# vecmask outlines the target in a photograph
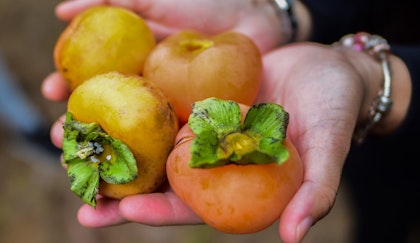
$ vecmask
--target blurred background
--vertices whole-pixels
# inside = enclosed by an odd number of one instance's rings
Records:
[[[56,40],[66,24],[55,17],[54,8],[59,1],[55,0],[0,0],[0,180],[0,242],[65,243],[85,242],[89,243],[134,242],[161,243],[224,243],[279,242],[277,224],[259,233],[250,235],[231,235],[218,232],[204,225],[200,226],[152,227],[135,224],[130,224],[100,229],[88,229],[79,225],[76,218],[77,209],[81,204],[80,200],[70,191],[66,173],[60,166],[59,157],[60,152],[49,143],[48,130],[51,124],[57,117],[65,112],[65,103],[55,103],[45,100],[40,93],[40,88],[43,78],[54,70],[52,53]],[[313,227],[304,242],[345,243],[351,233],[352,223],[352,211],[344,183],[340,188],[335,206],[329,215]]]

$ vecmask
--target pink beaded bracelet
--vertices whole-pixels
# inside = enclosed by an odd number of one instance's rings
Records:
[[[390,50],[390,46],[386,40],[380,36],[362,32],[355,34],[350,34],[342,37],[338,44],[345,47],[349,47],[359,51],[365,52],[377,59],[381,62],[382,70],[384,78],[383,86],[378,93],[378,95],[373,102],[369,110],[369,120],[363,126],[357,127],[353,138],[358,144],[362,143],[370,130],[377,123],[388,113],[392,106],[391,91],[391,71],[387,56]]]

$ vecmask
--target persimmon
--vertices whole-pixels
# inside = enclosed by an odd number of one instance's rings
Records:
[[[117,72],[111,72],[94,76],[78,86],[71,94],[68,101],[67,118],[64,124],[63,151],[64,160],[66,164],[72,190],[85,202],[95,207],[96,203],[95,197],[98,192],[103,196],[120,199],[128,195],[153,192],[166,178],[165,165],[167,157],[173,147],[178,127],[177,117],[170,102],[160,89],[152,83],[137,75],[124,75]]]
[[[222,232],[240,234],[257,232],[266,228],[275,222],[280,216],[288,203],[301,185],[303,177],[303,168],[301,160],[293,144],[285,136],[288,119],[288,113],[283,110],[281,106],[273,104],[261,104],[250,107],[242,106],[242,115],[249,109],[245,120],[241,124],[241,111],[235,102],[227,101],[222,101],[213,98],[195,103],[188,124],[184,125],[177,135],[177,142],[168,159],[167,166],[167,173],[170,184],[174,191],[205,223]]]
[[[262,60],[260,51],[250,38],[240,33],[231,31],[209,36],[199,32],[185,30],[172,35],[159,42],[147,58],[144,65],[143,76],[160,87],[169,98],[174,106],[181,123],[186,123],[193,103],[211,97],[217,97],[221,99],[232,100],[247,105],[252,105],[256,99],[262,79]]]
[[[141,74],[145,60],[147,56],[155,46],[156,42],[152,32],[144,20],[135,13],[130,10],[113,6],[94,6],[78,14],[66,27],[60,35],[55,45],[54,52],[54,61],[56,68],[63,76],[67,81],[71,90],[72,90],[84,81],[95,75],[112,71],[116,71],[128,74]]]

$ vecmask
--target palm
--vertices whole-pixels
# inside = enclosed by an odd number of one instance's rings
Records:
[[[286,239],[294,238],[296,225],[306,217],[311,217],[315,221],[324,216],[329,210],[333,204],[340,179],[342,167],[350,145],[351,132],[356,122],[359,107],[351,104],[361,103],[361,83],[351,65],[345,62],[327,47],[313,44],[300,44],[293,46],[286,46],[264,56],[265,76],[258,102],[273,102],[283,105],[290,115],[290,121],[287,135],[296,146],[302,158],[305,168],[304,183],[284,212],[280,224],[280,234]],[[167,187],[160,193],[130,196],[120,201],[101,198],[96,211],[85,205],[79,210],[79,220],[83,225],[96,227],[119,224],[130,221],[151,225],[184,224],[193,224],[201,222],[195,214]],[[52,128],[52,138],[59,147],[62,135],[61,121],[59,121]],[[63,90],[59,76],[54,75],[44,83],[57,86],[51,90]]]
[[[102,198],[98,199],[98,204],[96,210],[87,205],[83,205],[80,209],[78,215],[78,219],[81,224],[88,227],[101,227],[125,223],[129,221],[154,226],[188,224],[197,224],[202,222],[172,191],[168,186],[162,190],[164,191],[148,194],[144,194],[128,196],[121,200]]]
[[[273,102],[283,105],[290,115],[290,121],[288,135],[299,151],[305,167],[304,183],[284,212],[280,222],[280,234],[285,239],[294,239],[296,231],[293,229],[305,218],[309,216],[315,221],[324,216],[332,206],[339,185],[342,167],[350,145],[351,133],[359,111],[351,105],[360,101],[360,83],[355,75],[352,67],[346,63],[339,61],[340,57],[335,55],[321,60],[317,57],[332,54],[327,47],[309,44],[298,47],[285,47],[269,54],[264,57],[265,67],[265,78],[258,102]],[[131,196],[124,199],[119,203],[118,211],[127,220],[151,225],[186,224],[192,224],[201,222],[197,216],[168,188],[162,193]],[[90,223],[84,220],[94,218],[99,221],[104,216],[103,211],[95,212],[82,207],[83,217],[79,217],[82,223]],[[107,224],[121,223],[121,218],[111,221],[101,221]],[[334,68],[328,69],[331,64]]]

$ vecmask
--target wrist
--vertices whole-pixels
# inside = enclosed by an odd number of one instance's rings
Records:
[[[393,100],[393,104],[392,108],[387,116],[371,130],[374,134],[385,135],[390,133],[396,130],[402,123],[407,114],[411,98],[411,78],[407,67],[403,61],[398,57],[393,54],[389,55],[389,60],[391,71],[391,76],[393,81],[391,87],[392,91],[391,98]]]
[[[356,134],[356,140],[362,141],[367,132],[379,135],[385,135],[390,133],[397,129],[402,123],[407,113],[410,102],[411,92],[411,80],[408,69],[402,60],[390,52],[387,43],[374,36],[368,37],[373,42],[365,42],[363,49],[362,47],[364,42],[355,42],[349,45],[351,38],[364,38],[360,36],[371,36],[363,32],[343,39],[340,44],[351,48],[341,48],[344,52],[347,59],[352,65],[359,75],[363,85],[363,90],[362,99],[357,123]]]

